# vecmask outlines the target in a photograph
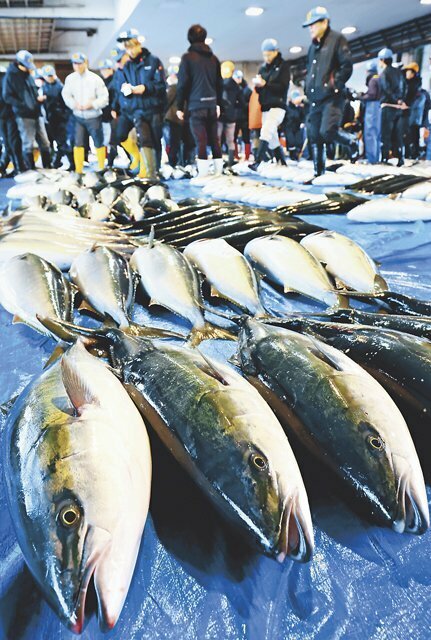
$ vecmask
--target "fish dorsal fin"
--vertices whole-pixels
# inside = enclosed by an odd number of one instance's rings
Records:
[[[203,361],[204,362],[198,363],[199,368],[205,373],[211,377],[215,379],[225,386],[229,386],[229,382],[225,378],[221,372],[216,368],[215,364],[204,355],[200,349],[196,348]]]
[[[25,324],[25,321],[17,315],[14,315],[12,320],[12,324],[16,324],[21,323]]]
[[[63,357],[61,361],[62,380],[67,394],[78,414],[81,415],[84,406],[90,404],[98,404],[98,401],[91,389],[88,380],[82,375],[82,371],[79,368],[76,358],[74,357],[78,350],[85,350],[85,347],[78,341]]]

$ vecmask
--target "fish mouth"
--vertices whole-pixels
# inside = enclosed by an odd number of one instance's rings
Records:
[[[275,556],[278,562],[283,563],[287,557],[302,563],[308,562],[312,557],[314,546],[313,532],[303,515],[296,499],[285,503],[281,519],[281,525],[278,543],[275,552]]]
[[[396,516],[392,523],[392,529],[399,533],[408,533],[416,535],[421,535],[426,532],[430,524],[430,520],[428,503],[425,494],[416,488],[408,475],[400,477],[397,495],[397,509]]]

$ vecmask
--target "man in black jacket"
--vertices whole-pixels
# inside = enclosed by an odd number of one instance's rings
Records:
[[[358,156],[358,146],[355,136],[340,130],[345,104],[345,86],[352,74],[353,67],[350,49],[344,36],[332,30],[329,25],[330,15],[325,7],[317,7],[308,12],[303,28],[309,27],[312,43],[308,52],[305,92],[310,103],[310,108],[307,123],[307,134],[311,148],[314,165],[315,176],[325,173],[326,157],[326,144],[337,143],[348,147],[352,161],[356,160]]]
[[[380,75],[381,103],[381,130],[382,152],[382,162],[388,162],[393,140],[395,149],[394,150],[398,158],[398,166],[404,165],[404,146],[403,142],[404,126],[403,113],[408,108],[405,102],[407,88],[404,74],[398,69],[392,67],[393,57],[393,52],[387,48],[383,48],[378,55],[379,61],[382,71]]]
[[[27,169],[34,168],[33,146],[36,141],[40,149],[43,167],[51,167],[50,145],[41,113],[41,104],[45,101],[45,97],[38,94],[38,89],[30,72],[35,69],[32,54],[24,49],[17,52],[15,61],[9,65],[3,85],[3,100],[11,106],[15,116],[21,138],[24,161]]]
[[[240,134],[244,145],[245,161],[249,160],[251,151],[250,136],[250,132],[248,120],[249,116],[249,104],[252,91],[248,85],[241,70],[236,69],[233,74],[233,78],[240,88],[242,92],[242,104],[236,116],[235,141],[235,145],[236,159],[238,156],[238,137]]]
[[[25,168],[22,157],[22,149],[20,136],[11,106],[4,101],[2,92],[6,73],[6,67],[0,67],[0,133],[3,143],[3,148],[0,160],[0,173],[4,175],[10,161],[12,161],[14,166],[14,174],[24,171]],[[9,172],[8,177],[13,177]]]
[[[218,124],[218,135],[221,142],[224,133],[226,145],[228,150],[228,166],[234,165],[235,149],[235,135],[236,123],[238,114],[242,111],[244,102],[242,90],[232,77],[235,67],[234,63],[230,61],[226,61],[221,64],[221,72],[223,80],[223,93],[220,120]]]
[[[278,43],[275,39],[269,38],[264,40],[261,47],[264,61],[257,75],[253,80],[259,99],[262,111],[262,124],[259,147],[256,153],[255,163],[249,167],[255,170],[260,162],[270,159],[270,150],[279,163],[286,164],[284,153],[280,145],[278,130],[285,117],[287,105],[287,96],[290,79],[290,72],[288,63],[283,59],[279,49]]]
[[[112,168],[114,160],[117,155],[116,144],[116,137],[115,128],[116,122],[113,118],[112,113],[115,109],[117,101],[117,91],[114,78],[115,74],[115,62],[108,58],[99,63],[98,68],[109,94],[109,103],[102,111],[102,124],[104,140],[104,145],[107,150],[107,154],[108,166]]]
[[[215,174],[221,174],[223,170],[222,152],[217,130],[217,123],[222,102],[223,86],[219,61],[205,41],[207,36],[207,30],[199,24],[191,26],[188,32],[189,49],[182,57],[178,77],[177,94],[178,118],[183,121],[186,102],[190,118],[190,127],[197,146],[198,156],[198,169],[199,175],[208,175],[210,162],[207,155],[207,145],[211,146],[215,170]]]
[[[72,166],[72,153],[67,143],[67,135],[66,131],[70,113],[70,111],[65,104],[61,94],[63,85],[56,75],[55,68],[51,65],[45,65],[42,69],[42,74],[44,81],[42,89],[45,97],[44,107],[46,115],[47,123],[46,129],[51,144],[57,143],[52,162],[54,168],[60,168],[63,156],[67,156]]]
[[[118,98],[120,114],[116,124],[117,140],[132,157],[136,153],[128,138],[129,131],[135,126],[140,153],[139,177],[155,177],[160,163],[161,153],[161,138],[162,134],[161,125],[166,105],[166,88],[164,68],[159,58],[152,54],[147,48],[143,47],[137,29],[131,29],[120,34],[116,41],[123,43],[129,59],[122,68],[117,70],[115,76],[115,86],[119,89]]]

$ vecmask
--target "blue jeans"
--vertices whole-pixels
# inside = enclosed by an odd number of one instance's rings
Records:
[[[75,137],[74,146],[79,147],[86,147],[87,138],[86,133],[92,138],[96,148],[104,147],[104,139],[102,123],[102,117],[100,117],[86,119],[75,116]]]
[[[374,164],[379,162],[380,156],[381,117],[381,109],[380,102],[375,100],[365,102],[364,129],[364,140],[366,157],[369,163]]]

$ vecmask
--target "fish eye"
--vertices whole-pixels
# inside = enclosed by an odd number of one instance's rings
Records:
[[[263,471],[267,469],[268,465],[267,461],[261,454],[257,453],[253,453],[250,457],[250,459],[251,465],[259,471]]]
[[[81,512],[79,508],[76,504],[67,504],[61,508],[58,517],[60,524],[67,529],[72,529],[77,527],[81,519]]]
[[[384,442],[380,437],[380,436],[373,435],[369,435],[367,439],[369,443],[372,448],[378,451],[382,451],[383,450],[385,446]]]

